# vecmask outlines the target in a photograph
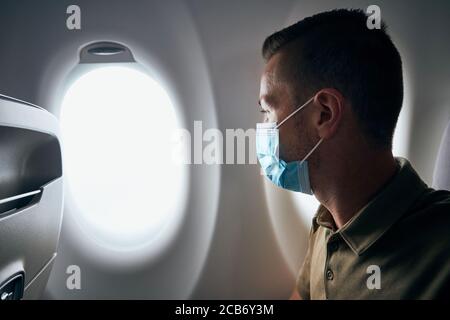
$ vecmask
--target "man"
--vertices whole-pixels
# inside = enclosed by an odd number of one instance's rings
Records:
[[[266,120],[257,128],[257,151],[259,161],[267,177],[280,187],[315,195],[321,204],[313,221],[307,254],[298,276],[293,298],[312,299],[419,299],[450,298],[450,192],[430,189],[420,178],[406,159],[394,158],[392,154],[392,138],[403,100],[402,62],[399,53],[386,32],[385,24],[381,29],[369,30],[366,25],[367,17],[361,10],[334,10],[307,18],[267,38],[263,46],[263,55],[267,63],[261,81],[260,104]]]

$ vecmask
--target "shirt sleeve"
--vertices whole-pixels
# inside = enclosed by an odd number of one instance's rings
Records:
[[[302,300],[311,300],[310,291],[310,279],[311,257],[313,245],[313,226],[310,232],[308,243],[308,249],[302,266],[298,274],[296,282],[296,289],[299,295]]]

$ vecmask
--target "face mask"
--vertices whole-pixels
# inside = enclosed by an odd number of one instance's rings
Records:
[[[277,123],[258,123],[256,131],[256,147],[257,157],[264,173],[266,177],[270,179],[274,184],[282,188],[293,191],[300,192],[311,195],[313,194],[310,184],[308,162],[306,161],[322,142],[322,138],[315,146],[302,160],[288,163],[280,159],[278,155],[279,151],[279,127],[314,100],[314,96],[283,120],[278,126]]]

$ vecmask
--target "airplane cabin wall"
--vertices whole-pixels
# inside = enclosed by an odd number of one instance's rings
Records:
[[[262,68],[261,45],[267,35],[313,13],[339,7],[368,7],[370,1],[292,1],[209,1],[205,0],[171,1],[80,0],[74,1],[5,1],[0,5],[0,37],[2,44],[0,51],[0,92],[42,106],[57,115],[63,95],[64,81],[77,62],[78,49],[90,41],[111,40],[124,43],[131,49],[136,58],[171,88],[182,111],[185,124],[189,127],[194,120],[203,120],[206,126],[220,129],[251,128],[261,119],[257,108],[260,75]],[[46,294],[48,298],[223,298],[287,298],[294,284],[295,276],[305,251],[311,212],[298,212],[289,193],[264,184],[257,165],[223,165],[219,167],[192,167],[189,194],[191,204],[187,206],[183,230],[176,240],[192,246],[173,245],[161,264],[150,263],[125,272],[106,269],[85,257],[73,244],[74,239],[64,234],[70,220],[65,219],[60,244],[60,253]],[[450,67],[447,62],[450,52],[447,32],[450,28],[450,2],[443,0],[430,2],[402,0],[377,2],[404,59],[408,96],[404,107],[408,114],[404,119],[408,137],[404,142],[402,155],[407,156],[424,179],[430,185],[440,138],[450,117]],[[66,264],[81,264],[86,278],[83,290],[73,292],[63,289]],[[68,31],[65,27],[65,10],[69,4],[79,4],[82,10],[82,31]]]

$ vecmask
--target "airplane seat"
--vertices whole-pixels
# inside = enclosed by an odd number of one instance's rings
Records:
[[[433,188],[440,190],[450,190],[450,120],[444,132],[444,133],[439,150],[436,162],[433,179]]]
[[[61,151],[59,140],[58,121],[52,114],[37,106],[8,96],[0,95],[0,300],[38,299],[46,285],[55,258],[61,223],[63,195]]]

